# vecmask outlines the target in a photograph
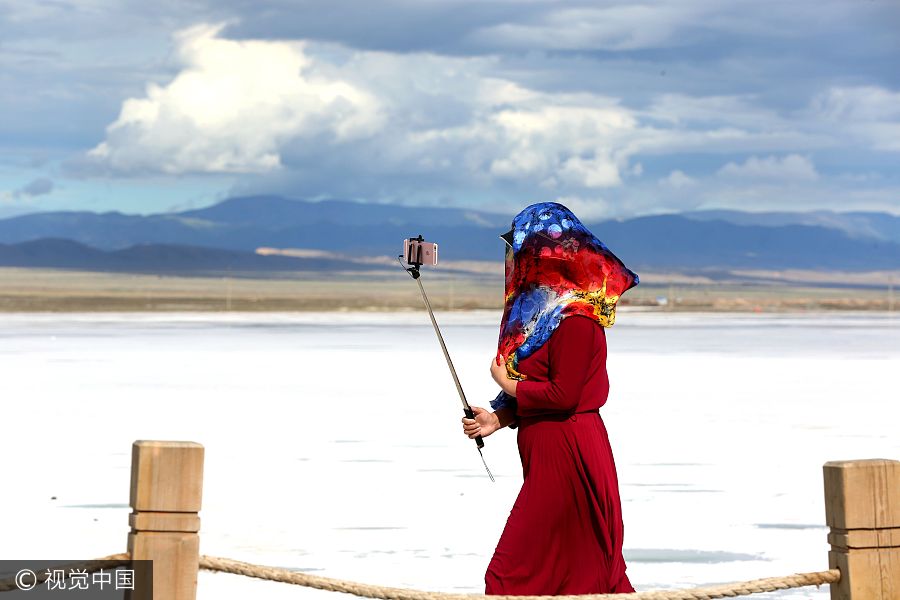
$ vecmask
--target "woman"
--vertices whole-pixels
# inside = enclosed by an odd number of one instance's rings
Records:
[[[638,276],[626,268],[566,207],[553,202],[530,205],[516,216],[507,235],[505,303],[497,355],[490,372],[503,391],[491,403],[493,412],[474,406],[475,419],[462,418],[465,435],[486,437],[502,427],[518,428],[518,446],[523,468],[524,481],[485,576],[486,594],[519,595],[548,595],[633,592],[622,555],[623,527],[617,477],[607,433],[598,409],[605,403],[609,390],[606,369],[605,327],[613,325],[618,296],[638,283]]]

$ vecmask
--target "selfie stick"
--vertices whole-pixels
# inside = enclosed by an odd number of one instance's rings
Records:
[[[421,244],[415,246],[417,250],[417,255],[413,261],[411,256],[407,256],[407,263],[414,265],[408,268],[403,267],[417,283],[420,290],[430,318],[455,384],[461,400],[465,416],[470,419],[474,419],[475,415],[467,401],[455,369],[453,365],[441,333],[434,316],[433,311],[421,281],[419,267],[423,264],[421,260]],[[483,439],[480,435],[475,438],[476,445],[490,479],[494,481],[493,475],[487,465],[482,452],[484,445]],[[420,235],[416,238],[410,238],[410,241],[424,242],[424,238]],[[403,265],[400,255],[397,260]],[[414,245],[410,244],[410,251]]]

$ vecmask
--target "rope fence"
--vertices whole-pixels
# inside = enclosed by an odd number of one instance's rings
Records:
[[[308,574],[288,569],[258,565],[226,558],[201,555],[199,559],[199,569],[227,573],[328,591],[347,593],[360,597],[382,600],[477,600],[482,599],[553,600],[711,600],[839,582],[841,574],[838,569],[753,580],[737,583],[688,589],[643,591],[634,593],[545,596],[486,596],[482,594],[464,594],[427,591],[374,585]],[[36,584],[42,584],[48,577],[51,570],[63,570],[65,579],[76,573],[92,573],[102,569],[130,565],[130,556],[125,552],[90,561],[43,568],[36,573]],[[0,580],[0,592],[19,590],[14,578]]]
[[[222,572],[303,586],[322,590],[349,593],[360,597],[384,600],[473,600],[489,598],[493,599],[542,600],[554,599],[559,600],[709,600],[761,593],[836,582],[840,581],[840,571],[836,569],[755,580],[724,585],[678,590],[647,591],[634,593],[543,596],[510,596],[433,592],[372,585],[312,575],[280,568],[261,566],[225,558],[205,556],[200,556],[200,569]]]

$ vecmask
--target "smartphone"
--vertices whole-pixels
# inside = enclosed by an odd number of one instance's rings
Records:
[[[407,264],[438,265],[438,243],[428,242],[412,238],[404,240],[403,254],[406,258]]]

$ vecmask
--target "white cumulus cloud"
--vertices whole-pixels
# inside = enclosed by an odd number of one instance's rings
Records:
[[[623,172],[639,175],[641,169],[630,166],[626,141],[638,132],[637,120],[629,109],[619,106],[617,100],[595,94],[539,92],[490,74],[491,59],[349,50],[339,46],[287,41],[233,41],[219,37],[222,26],[195,26],[176,34],[175,41],[183,68],[168,85],[148,85],[146,97],[126,99],[118,119],[107,128],[106,140],[88,152],[88,159],[119,174],[158,172],[172,174],[196,172],[257,173],[296,169],[297,177],[309,182],[326,175],[333,179],[337,166],[355,174],[331,185],[335,193],[354,193],[340,186],[380,187],[392,178],[439,174],[448,179],[485,186],[494,180],[504,185],[540,187],[555,193],[620,186]]]
[[[659,184],[676,189],[680,189],[697,183],[695,179],[687,175],[682,170],[673,170],[668,176],[659,180]]]
[[[831,126],[842,130],[857,140],[876,150],[900,152],[900,93],[876,86],[860,86],[858,87],[833,87],[817,95],[812,102],[812,114],[825,121]]]
[[[225,25],[195,26],[176,34],[177,51],[184,69],[167,85],[148,84],[144,98],[131,98],[124,102],[118,119],[107,128],[106,140],[88,152],[88,157],[117,171],[160,171],[166,173],[205,172],[260,172],[280,166],[279,148],[285,141],[297,136],[320,137],[342,141],[370,135],[380,127],[381,121],[377,99],[363,88],[318,72],[300,42],[234,41],[220,38],[217,34]]]
[[[489,46],[494,46],[532,49],[536,47],[559,49],[592,49],[623,50],[664,47],[681,43],[675,36],[675,32],[705,15],[712,8],[697,3],[676,5],[667,3],[630,3],[616,6],[567,8],[563,7],[537,14],[528,22],[508,22],[482,28],[469,36],[472,41]]]
[[[812,161],[807,157],[796,154],[790,154],[783,157],[771,156],[761,158],[752,156],[742,163],[729,162],[718,171],[719,176],[735,178],[799,181],[816,181],[819,176]]]
[[[855,136],[862,146],[892,147],[900,137],[890,135],[898,119],[897,94],[881,88],[829,88],[804,109],[786,112],[768,108],[754,95],[691,96],[680,93],[657,94],[639,109],[600,92],[554,90],[517,80],[497,56],[450,56],[424,52],[395,52],[355,49],[333,43],[287,40],[226,39],[221,25],[199,25],[179,32],[173,38],[179,71],[168,83],[148,85],[145,95],[126,99],[116,120],[108,126],[105,139],[87,154],[88,163],[114,175],[216,173],[237,175],[231,194],[274,193],[297,197],[342,197],[377,201],[474,203],[485,197],[512,204],[528,200],[584,199],[588,211],[598,207],[623,213],[634,207],[658,204],[661,189],[671,205],[704,202],[703,189],[719,194],[723,187],[739,191],[749,185],[807,187],[811,195],[830,182],[827,172],[821,176],[811,158],[817,150],[838,148]],[[690,176],[675,167],[684,154],[721,155],[718,172],[701,166]],[[669,174],[645,181],[645,172]]]

